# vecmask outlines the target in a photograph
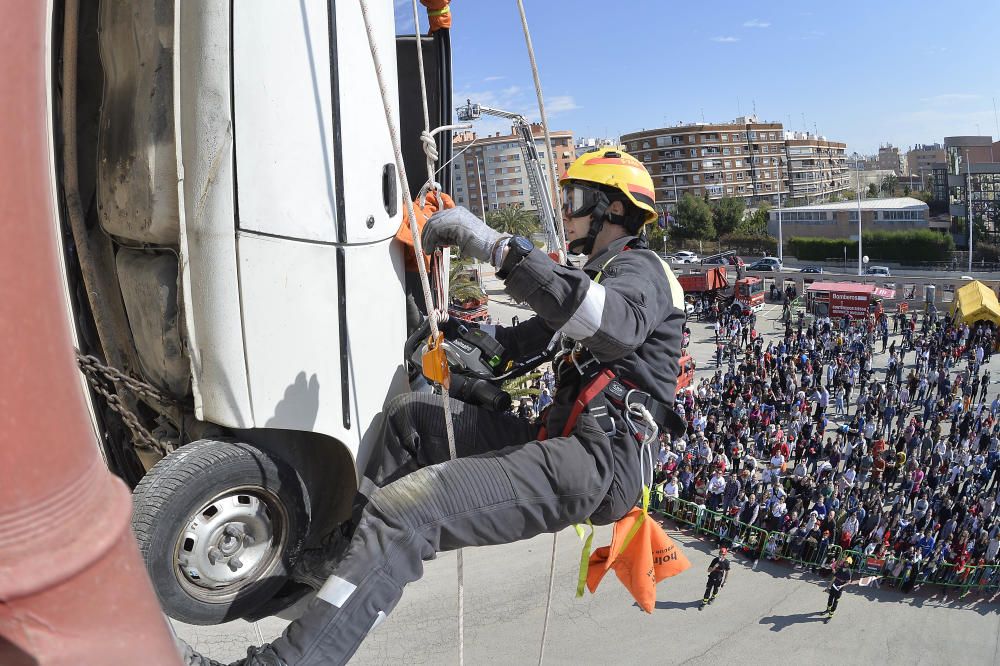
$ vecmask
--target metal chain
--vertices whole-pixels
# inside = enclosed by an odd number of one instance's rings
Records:
[[[134,437],[134,444],[140,448],[150,449],[166,457],[175,447],[173,442],[155,437],[146,427],[141,424],[136,414],[124,404],[117,392],[108,388],[104,382],[108,382],[112,385],[120,384],[137,395],[168,404],[177,404],[174,400],[146,382],[139,380],[103,363],[94,356],[82,354],[79,350],[75,350],[78,366],[95,392],[104,397],[110,409],[119,415]]]

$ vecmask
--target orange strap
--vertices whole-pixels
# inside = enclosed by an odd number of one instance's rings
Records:
[[[420,0],[427,10],[428,19],[430,28],[429,32],[432,33],[440,29],[449,29],[453,26],[449,4],[451,0]]]

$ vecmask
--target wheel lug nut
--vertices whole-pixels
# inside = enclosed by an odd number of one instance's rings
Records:
[[[244,565],[238,557],[239,556],[234,556],[228,561],[228,565],[231,571],[235,572],[238,569]]]
[[[224,533],[228,536],[233,537],[241,537],[244,533],[242,525],[232,524],[230,524],[225,527]]]
[[[249,547],[255,544],[255,540],[250,534],[246,534],[243,539],[243,543],[244,547]]]
[[[217,547],[213,547],[208,550],[207,556],[211,564],[215,565],[222,554]]]

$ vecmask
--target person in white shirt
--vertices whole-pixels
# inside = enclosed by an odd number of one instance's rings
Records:
[[[722,503],[722,499],[726,484],[726,482],[719,470],[715,470],[712,474],[707,486],[708,496],[706,506],[710,511],[717,511]]]

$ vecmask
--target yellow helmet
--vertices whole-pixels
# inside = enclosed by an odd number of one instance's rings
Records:
[[[641,162],[622,150],[604,148],[582,154],[560,178],[560,185],[565,187],[575,181],[593,183],[618,190],[633,204],[644,212],[644,223],[648,224],[659,217],[654,205],[655,201],[655,193],[653,180]],[[582,200],[573,201],[574,193],[564,189],[564,204],[572,212],[579,211],[586,202]],[[565,201],[566,196],[571,201]]]
[[[847,556],[844,560],[844,562],[848,565],[853,565],[854,561],[852,557],[851,556]]]

